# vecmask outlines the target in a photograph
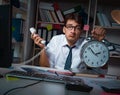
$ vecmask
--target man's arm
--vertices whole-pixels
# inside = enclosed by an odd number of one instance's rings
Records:
[[[42,50],[41,51],[40,58],[39,65],[45,67],[50,67],[49,62],[45,49],[44,50],[45,45],[40,42],[43,40],[38,34],[34,35],[31,34],[31,37],[36,45],[38,45]]]
[[[40,63],[39,61],[40,66],[45,67],[50,67],[50,66],[47,54],[46,53],[45,49],[43,49],[41,50],[40,59]]]

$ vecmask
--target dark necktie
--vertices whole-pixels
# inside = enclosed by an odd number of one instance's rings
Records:
[[[75,46],[72,47],[68,46],[67,46],[69,49],[69,53],[66,60],[65,64],[64,69],[69,70],[71,66],[72,62],[72,50]]]

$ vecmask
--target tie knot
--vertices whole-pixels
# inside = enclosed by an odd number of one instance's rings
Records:
[[[76,46],[71,46],[67,45],[67,46],[70,50],[74,48]]]

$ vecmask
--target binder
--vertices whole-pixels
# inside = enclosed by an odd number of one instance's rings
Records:
[[[53,4],[54,8],[54,9],[60,22],[64,22],[64,17],[60,9],[58,4],[56,2]]]

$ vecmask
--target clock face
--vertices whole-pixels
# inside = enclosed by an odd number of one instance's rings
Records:
[[[109,51],[107,47],[105,46],[106,45],[101,42],[97,41],[90,41],[86,43],[83,47],[81,52],[81,56],[84,63],[90,67],[103,67],[101,66],[105,65],[109,58]]]

